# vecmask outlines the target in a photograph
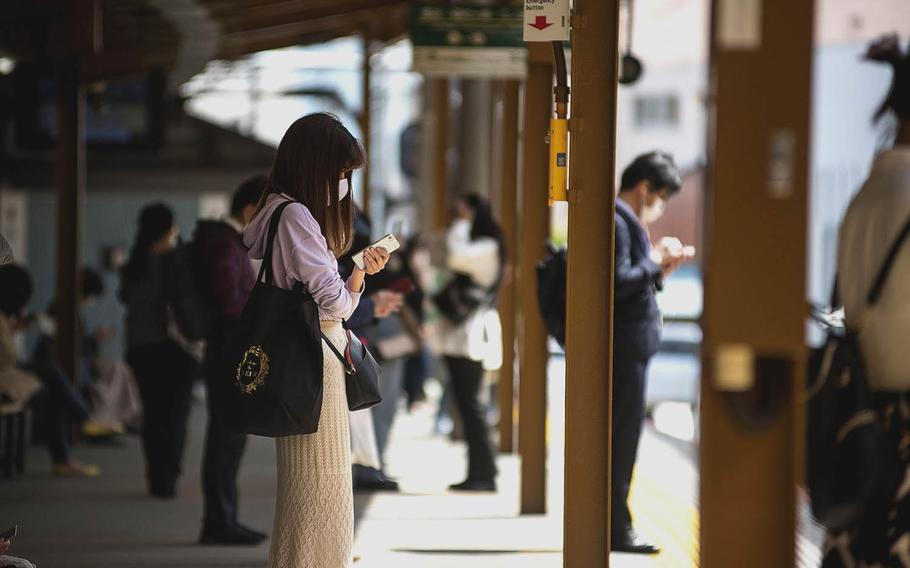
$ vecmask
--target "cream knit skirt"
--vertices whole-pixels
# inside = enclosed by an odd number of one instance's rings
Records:
[[[313,434],[277,438],[277,501],[269,559],[269,568],[348,568],[352,563],[351,553],[353,541],[353,500],[349,429],[344,370],[336,356],[323,342],[324,376],[323,403],[318,431]],[[321,322],[322,330],[342,353],[346,343],[346,337],[339,322]]]

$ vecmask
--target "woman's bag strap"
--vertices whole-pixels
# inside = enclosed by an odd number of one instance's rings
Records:
[[[878,300],[882,293],[888,277],[891,271],[901,249],[910,234],[910,220],[908,220],[891,247],[881,269],[876,278],[867,298],[867,308],[873,306]]]
[[[267,240],[266,250],[261,265],[257,281],[262,282],[265,276],[264,282],[270,285],[274,285],[274,271],[272,259],[273,258],[274,242],[276,238],[278,228],[283,211],[295,201],[287,200],[276,207],[270,218]]]
[[[322,338],[331,350],[336,356],[342,364],[346,373],[350,375],[355,373],[356,371],[352,361],[338,350],[324,332],[320,332],[322,337]],[[350,332],[347,330],[348,344],[346,351],[349,355],[350,351]]]

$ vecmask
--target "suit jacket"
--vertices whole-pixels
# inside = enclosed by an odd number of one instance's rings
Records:
[[[630,356],[647,359],[658,351],[660,339],[661,317],[655,297],[662,278],[660,266],[648,258],[651,247],[647,231],[631,208],[623,200],[617,200],[615,219],[614,312],[614,345],[617,356]]]

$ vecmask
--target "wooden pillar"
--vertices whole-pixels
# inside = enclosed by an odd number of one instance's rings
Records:
[[[367,164],[362,171],[363,190],[362,195],[362,211],[369,216],[371,205],[371,188],[370,184],[371,174],[369,164],[371,153],[371,107],[372,103],[371,78],[371,60],[372,50],[370,36],[365,33],[362,37],[362,50],[363,54],[362,69],[362,96],[363,106],[360,118],[363,144],[367,155]]]
[[[572,75],[568,257],[568,285],[566,370],[566,454],[565,467],[564,566],[568,568],[591,568],[608,566],[610,545],[610,458],[612,367],[613,266],[615,150],[619,0],[575,0],[572,39]]]
[[[519,403],[519,450],[521,458],[521,514],[542,514],[546,512],[546,430],[548,350],[546,334],[537,301],[536,263],[545,254],[549,231],[548,178],[548,153],[546,138],[553,106],[552,99],[553,72],[548,44],[529,44],[528,76],[525,85],[525,91],[520,226],[519,263],[520,309],[519,346],[520,372]]]
[[[795,566],[795,486],[801,470],[801,408],[795,401],[804,384],[806,236],[813,36],[813,2],[767,0],[761,3],[714,2],[714,32],[711,55],[711,113],[707,196],[703,365],[701,393],[701,545],[701,564],[704,568]],[[776,391],[781,397],[775,411],[753,411],[752,403],[770,400]],[[749,383],[760,385],[762,394],[750,400]]]
[[[500,410],[499,433],[500,440],[499,449],[501,453],[514,453],[514,408],[516,316],[516,292],[518,226],[517,213],[517,189],[519,106],[519,83],[516,79],[501,82],[502,104],[499,162],[499,181],[500,217],[509,257],[505,282],[500,291],[499,310],[502,323],[503,365],[499,373],[499,404]]]
[[[57,335],[56,346],[62,367],[74,381],[78,380],[80,357],[78,326],[79,299],[81,295],[80,268],[81,229],[80,224],[85,187],[84,90],[80,83],[78,58],[74,57],[58,63],[57,78],[57,105],[58,135],[56,155],[57,211],[56,299],[57,305]]]
[[[431,102],[432,114],[434,122],[432,127],[433,137],[432,142],[433,152],[431,177],[433,190],[432,203],[432,228],[437,231],[444,230],[448,226],[449,211],[447,154],[448,146],[449,106],[449,83],[447,78],[432,79],[431,92]]]

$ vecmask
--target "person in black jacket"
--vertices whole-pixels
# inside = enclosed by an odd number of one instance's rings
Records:
[[[649,361],[659,348],[661,317],[655,297],[665,278],[688,258],[683,247],[673,239],[664,239],[659,246],[652,246],[648,226],[663,214],[667,201],[682,188],[680,177],[671,155],[653,152],[638,157],[627,167],[622,176],[615,217],[615,249],[614,336],[612,430],[613,455],[612,464],[612,551],[652,554],[659,552],[659,547],[640,540],[633,528],[627,500],[645,413],[645,379]]]
[[[202,470],[202,480],[204,500],[204,516],[200,543],[207,545],[257,545],[267,537],[261,532],[241,525],[238,521],[238,499],[237,476],[246,445],[247,436],[230,428],[224,419],[218,382],[224,381],[225,374],[221,372],[224,346],[231,331],[235,328],[256,280],[256,275],[243,242],[243,231],[252,219],[268,180],[263,174],[245,180],[233,194],[230,215],[218,221],[199,221],[194,236],[194,262],[201,271],[200,290],[211,301],[214,323],[207,339],[207,348],[203,371],[208,389],[208,420]]]
[[[396,392],[396,385],[400,386],[400,375],[395,377],[396,368],[390,374],[388,366],[382,359],[375,345],[371,344],[369,340],[374,336],[380,321],[394,316],[400,309],[404,301],[403,295],[388,288],[389,279],[381,275],[367,277],[366,286],[370,295],[361,297],[360,303],[346,323],[348,328],[366,344],[383,367],[383,379],[380,383],[383,387],[383,402],[371,409],[376,447],[380,463],[376,464],[379,468],[355,462],[351,465],[355,491],[399,491],[398,483],[386,475],[382,466],[382,457],[394,417],[394,411],[382,413],[382,407],[395,409],[397,398],[390,396],[389,392]],[[354,267],[353,256],[359,251],[367,247],[373,242],[371,220],[360,208],[355,210],[353,244],[348,253],[339,259],[339,271],[344,279],[352,272]],[[394,273],[390,266],[389,274]]]
[[[146,472],[149,493],[156,498],[171,499],[176,497],[178,480],[181,474],[191,402],[192,389],[199,363],[174,334],[169,294],[169,259],[178,241],[178,231],[173,210],[162,202],[145,206],[140,213],[137,234],[127,263],[121,271],[120,298],[126,309],[127,360],[137,379],[143,406],[142,446],[146,461]]]

